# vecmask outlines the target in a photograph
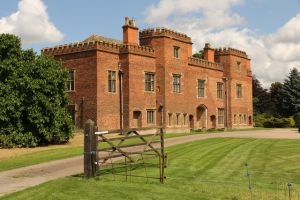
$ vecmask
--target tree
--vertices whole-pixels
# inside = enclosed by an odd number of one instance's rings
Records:
[[[32,50],[21,50],[21,42],[18,37],[8,34],[1,34],[0,37],[0,146],[35,146],[45,144],[52,144],[56,143],[67,142],[72,135],[71,131],[72,127],[71,119],[66,109],[68,102],[68,98],[66,92],[66,83],[68,79],[68,72],[62,68],[61,64],[52,58],[42,55],[38,55]]]
[[[285,107],[283,105],[282,101],[285,97],[285,95],[283,89],[283,84],[279,82],[274,82],[276,83],[272,83],[270,88],[271,106],[271,110],[273,115],[277,117],[281,117],[286,115],[284,115],[285,111]]]
[[[283,87],[284,97],[282,100],[284,109],[285,110],[284,115],[287,116],[291,116],[296,113],[299,112],[300,112],[300,72],[295,68],[293,68],[290,72],[288,76],[284,81]]]
[[[254,75],[252,81],[253,100],[253,104],[254,114],[263,113],[271,114],[271,104],[270,95],[267,90],[262,87],[260,82]]]
[[[203,56],[203,52],[204,54],[203,50],[199,50],[197,53],[193,54],[193,57],[196,58],[203,59],[204,57]]]

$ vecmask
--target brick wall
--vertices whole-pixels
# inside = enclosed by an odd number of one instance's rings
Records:
[[[163,107],[164,113],[164,126],[168,132],[188,131],[192,128],[197,129],[222,128],[226,126],[227,114],[230,127],[243,128],[252,126],[252,77],[250,71],[250,61],[245,52],[233,49],[214,49],[209,46],[209,55],[206,60],[191,58],[192,43],[190,38],[184,34],[178,33],[168,29],[151,29],[140,32],[140,47],[137,43],[137,27],[129,31],[124,31],[125,43],[132,43],[123,45],[101,42],[97,42],[55,47],[51,49],[45,49],[43,53],[53,55],[58,59],[62,59],[64,67],[75,70],[75,92],[69,92],[72,103],[76,105],[76,125],[81,126],[82,122],[90,118],[95,120],[99,129],[116,129],[120,127],[120,100],[118,70],[118,65],[121,64],[123,75],[124,127],[143,127],[161,124],[161,117],[160,108]],[[145,91],[145,72],[153,72],[155,76],[155,89],[151,92]],[[116,93],[108,92],[108,70],[116,71]],[[173,74],[181,75],[181,90],[178,94],[173,92]],[[198,79],[205,80],[205,97],[198,97]],[[155,111],[155,124],[147,124],[147,113],[149,109]],[[217,99],[217,82],[223,83],[223,99]],[[223,124],[218,124],[218,108],[224,109],[224,120]],[[237,99],[236,92],[237,83],[242,85],[242,97]],[[179,47],[179,58],[174,58],[174,46]],[[237,68],[237,63],[240,63],[240,69]],[[173,118],[168,118],[171,113]],[[134,41],[133,43],[126,40]]]

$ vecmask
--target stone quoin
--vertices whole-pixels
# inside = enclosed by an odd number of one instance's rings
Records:
[[[123,29],[123,41],[112,39],[97,35],[93,35],[81,42],[41,49],[43,53],[61,61],[64,67],[70,71],[70,79],[68,83],[68,93],[72,103],[69,108],[76,126],[82,127],[84,122],[88,119],[92,119],[96,124],[99,130],[114,129],[120,129],[119,67],[123,74],[123,113],[124,119],[123,124],[124,128],[157,126],[162,123],[167,132],[178,132],[201,129],[220,128],[248,128],[253,126],[252,89],[252,75],[250,65],[250,60],[245,52],[231,48],[222,48],[214,49],[208,42],[203,49],[203,59],[192,57],[192,39],[185,34],[165,28],[148,29],[139,31],[134,20],[126,17]],[[163,111],[163,122],[161,122],[161,115]]]

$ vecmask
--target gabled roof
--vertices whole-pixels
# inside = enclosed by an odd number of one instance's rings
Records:
[[[114,39],[105,37],[100,35],[96,35],[94,34],[84,40],[82,41],[84,42],[88,42],[86,43],[90,42],[101,41],[112,43],[119,44],[123,44],[123,42],[119,40]]]

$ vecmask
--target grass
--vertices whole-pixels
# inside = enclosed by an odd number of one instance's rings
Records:
[[[81,146],[71,146],[71,147],[52,149],[48,150],[44,150],[39,152],[30,153],[23,155],[16,156],[12,158],[0,160],[0,172],[2,171],[9,170],[32,165],[41,163],[55,160],[68,158],[76,156],[83,155],[83,147]],[[196,134],[203,134],[212,133],[225,132],[223,131],[192,131],[194,132],[186,133],[179,133],[167,134],[166,133],[165,138],[171,138]],[[257,130],[270,130],[268,129],[257,128],[253,128],[251,129],[239,129],[240,131]],[[140,139],[134,139],[124,143],[125,144],[132,144],[138,141]],[[228,130],[228,131],[232,131],[235,129],[230,129],[232,130]],[[158,140],[158,137],[154,138]],[[104,147],[106,146],[102,146],[100,147]],[[0,148],[0,152],[1,154],[1,150]]]
[[[32,165],[50,161],[55,160],[67,158],[76,156],[84,154],[83,153],[83,147],[72,147],[68,148],[64,148],[47,150],[41,152],[37,152],[23,155],[17,156],[13,158],[1,160],[0,163],[0,171],[3,171],[17,168],[24,167]]]
[[[21,199],[91,199],[95,198],[100,199],[177,199],[226,199],[230,200],[245,199],[251,199],[251,195],[248,189],[248,179],[245,175],[246,171],[245,164],[248,161],[251,180],[253,199],[288,199],[287,181],[293,183],[291,190],[292,199],[300,199],[300,153],[300,148],[299,141],[295,140],[239,139],[225,138],[217,138],[213,139],[202,140],[167,148],[169,159],[166,184],[162,185],[156,180],[141,178],[136,178],[132,177],[130,182],[125,182],[125,178],[121,176],[114,176],[110,174],[100,176],[94,179],[86,180],[80,176],[76,176],[64,178],[53,181],[6,196],[1,199],[6,200],[12,199],[16,200]],[[139,175],[145,175],[145,170],[142,166],[131,172],[132,174]],[[150,176],[157,176],[158,170],[155,168],[147,168],[147,174]]]

